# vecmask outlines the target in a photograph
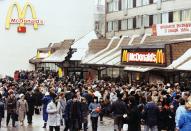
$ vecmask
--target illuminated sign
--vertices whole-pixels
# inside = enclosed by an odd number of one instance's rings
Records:
[[[31,24],[33,25],[35,30],[39,29],[38,28],[38,25],[43,25],[44,23],[44,21],[39,19],[37,19],[36,13],[34,8],[31,3],[27,2],[25,4],[23,10],[21,7],[17,2],[14,2],[9,8],[6,19],[6,29],[10,29],[10,24],[19,24],[19,28],[18,26],[17,31],[21,33],[25,33],[26,31],[25,23],[26,24]],[[29,8],[32,14],[32,19],[28,19],[24,18],[26,17],[27,9]],[[18,18],[11,18],[11,17],[13,13],[13,9],[16,8],[18,13]]]
[[[123,64],[133,64],[138,63],[155,64],[159,65],[161,64],[165,64],[165,54],[162,49],[157,49],[150,51],[146,51],[145,49],[143,50],[138,51],[134,50],[123,49],[122,51],[121,60]]]
[[[159,36],[172,35],[176,35],[187,34],[191,33],[191,21],[187,21],[189,22],[179,22],[173,23],[161,24],[157,24],[152,26],[152,32],[154,36]]]

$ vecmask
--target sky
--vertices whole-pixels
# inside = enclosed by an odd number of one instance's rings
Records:
[[[49,43],[54,43],[62,41],[65,39],[77,39],[81,37],[94,29],[94,20],[93,16],[95,3],[93,0],[56,0],[56,2],[53,0],[46,0],[46,4],[43,0],[30,0],[30,2],[34,7],[38,18],[43,20],[45,24],[39,26],[38,30],[34,30],[32,25],[26,25],[27,33],[18,33],[17,30],[18,24],[11,24],[10,30],[6,30],[5,27],[6,16],[10,5],[12,5],[13,0],[0,0],[0,45],[1,49],[0,54],[0,74],[4,74],[8,75],[13,76],[14,71],[23,69],[25,70],[29,70],[33,69],[33,66],[29,64],[29,59],[35,56],[37,48],[45,47],[49,45]],[[26,0],[15,0],[20,4],[23,9]],[[12,18],[18,18],[16,9],[14,8]],[[31,13],[28,8],[26,18],[31,18]]]

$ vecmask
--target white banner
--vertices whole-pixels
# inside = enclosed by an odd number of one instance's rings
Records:
[[[153,26],[153,35],[161,36],[168,35],[174,35],[187,34],[191,33],[191,21],[189,21],[187,22],[172,23],[162,24],[158,24],[155,26]]]

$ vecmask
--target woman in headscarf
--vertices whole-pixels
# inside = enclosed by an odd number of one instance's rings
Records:
[[[24,122],[25,116],[28,111],[28,104],[26,100],[25,101],[25,97],[24,94],[20,94],[19,97],[20,98],[17,103],[17,106],[18,118],[21,124],[22,127],[24,124]]]

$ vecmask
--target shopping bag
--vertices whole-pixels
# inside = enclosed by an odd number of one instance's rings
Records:
[[[123,131],[128,131],[128,124],[123,124]]]

